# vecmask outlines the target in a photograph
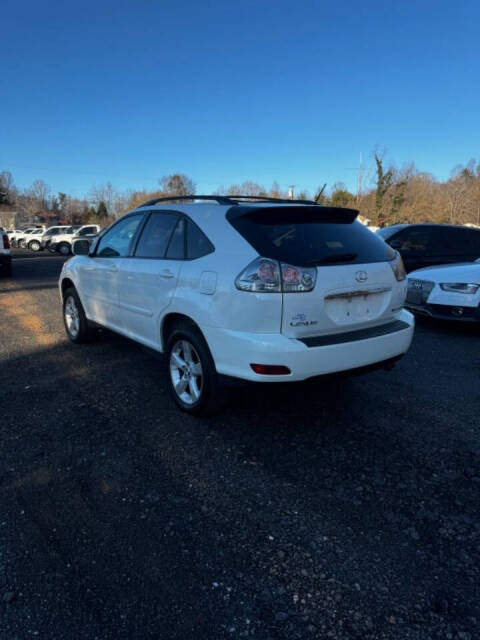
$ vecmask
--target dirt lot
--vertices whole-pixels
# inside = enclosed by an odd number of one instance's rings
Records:
[[[0,639],[79,640],[245,638],[280,640],[302,638],[368,639],[443,638],[474,640],[480,637],[480,330],[419,322],[411,351],[392,372],[379,372],[344,381],[332,380],[285,387],[246,387],[236,391],[226,413],[204,421],[180,414],[168,398],[160,360],[127,340],[107,333],[90,346],[72,346],[64,336],[56,283],[62,259],[19,251],[14,255],[14,278],[0,282]]]

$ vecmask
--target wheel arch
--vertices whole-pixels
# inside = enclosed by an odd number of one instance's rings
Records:
[[[175,312],[167,313],[162,320],[160,331],[161,347],[161,351],[164,352],[169,335],[175,325],[182,322],[187,323],[199,331],[205,342],[208,346],[205,336],[199,326],[191,317],[181,313]]]
[[[67,289],[72,288],[76,290],[76,288],[74,282],[69,278],[67,277],[62,280],[61,285],[62,300],[64,299],[65,293]]]

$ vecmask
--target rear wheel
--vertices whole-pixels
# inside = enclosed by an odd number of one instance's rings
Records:
[[[64,295],[63,306],[63,315],[64,323],[67,335],[70,340],[75,343],[79,343],[86,342],[92,339],[94,331],[89,325],[82,305],[79,296],[74,288],[68,288]]]
[[[37,240],[33,240],[29,243],[28,248],[32,251],[36,252],[40,251],[41,247],[41,245],[39,241]]]
[[[187,323],[181,323],[174,328],[167,340],[165,364],[169,390],[176,404],[185,412],[198,415],[205,415],[217,412],[224,406],[227,398],[226,391],[220,382],[209,348],[199,330],[194,326]]]
[[[69,244],[65,242],[61,242],[57,247],[57,251],[63,256],[67,256],[70,254],[71,248]]]

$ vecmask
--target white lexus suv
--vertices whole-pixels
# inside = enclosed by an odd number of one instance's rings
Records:
[[[388,368],[409,349],[414,329],[413,316],[404,309],[406,279],[400,255],[358,221],[356,210],[321,206],[314,202],[228,196],[186,196],[174,199],[151,200],[112,224],[90,247],[86,240],[77,240],[72,248],[76,256],[64,264],[59,282],[66,333],[73,342],[86,341],[97,326],[106,327],[165,354],[165,368],[171,394],[181,409],[193,413],[210,413],[222,402],[225,379],[236,378],[265,383],[297,381],[329,373],[374,367]]]

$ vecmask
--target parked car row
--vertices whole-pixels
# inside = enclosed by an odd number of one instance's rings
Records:
[[[100,231],[100,225],[87,224],[89,225],[59,225],[50,227],[46,229],[44,226],[36,226],[30,227],[24,230],[13,230],[8,233],[9,240],[12,247],[25,248],[35,252],[46,249],[53,253],[57,252],[67,257],[71,252],[72,243],[74,239],[83,238],[94,238]]]

